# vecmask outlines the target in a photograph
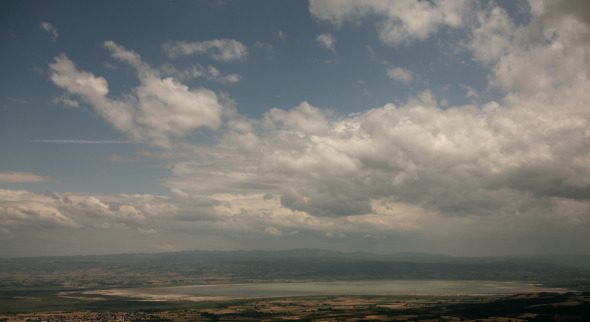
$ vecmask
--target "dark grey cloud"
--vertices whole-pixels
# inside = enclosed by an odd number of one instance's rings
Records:
[[[308,196],[304,198],[301,194],[293,191],[285,193],[281,196],[281,204],[290,209],[305,212],[313,216],[324,217],[341,217],[355,215],[361,215],[371,213],[370,199],[354,197],[349,194],[344,194],[333,190],[320,192],[316,191],[307,191]]]

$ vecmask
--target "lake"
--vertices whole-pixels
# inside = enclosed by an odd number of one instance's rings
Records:
[[[117,289],[86,292],[95,294],[116,295],[164,300],[173,299],[186,299],[197,300],[231,298],[264,297],[308,296],[321,295],[399,295],[406,294],[425,295],[448,294],[509,294],[543,292],[563,292],[568,290],[555,288],[536,287],[532,284],[513,282],[481,281],[435,280],[367,280],[361,281],[304,282],[280,283],[254,283],[234,284],[200,285],[168,287]]]

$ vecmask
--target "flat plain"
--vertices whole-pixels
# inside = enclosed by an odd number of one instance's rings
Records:
[[[476,321],[590,321],[590,275],[586,257],[548,258],[462,258],[430,256],[422,254],[385,255],[341,253],[307,249],[277,252],[184,252],[178,253],[0,259],[0,320],[11,321],[41,320],[52,321],[217,321],[249,320],[255,321],[302,320],[335,321]],[[396,282],[402,285],[418,280],[425,285],[421,292],[407,291],[398,294],[347,294],[345,285],[378,285]],[[305,293],[284,294],[262,293],[254,296],[234,288],[235,283],[252,287],[263,285],[272,289],[277,285],[315,285],[323,294]],[[504,292],[444,292],[434,286],[454,284],[464,287],[478,285],[528,285],[528,289],[508,289]],[[226,291],[218,297],[185,294],[177,290],[194,288],[196,284],[203,289],[219,287]],[[330,292],[329,285],[339,285],[342,291]],[[349,287],[350,293],[354,293],[354,287]]]
[[[575,321],[588,321],[590,317],[590,293],[532,293],[508,296],[488,295],[471,296],[463,295],[442,295],[354,296],[330,296],[265,298],[213,301],[139,301],[126,298],[103,296],[93,297],[82,295],[74,299],[70,296],[68,301],[59,303],[39,295],[23,296],[21,301],[46,301],[46,311],[22,313],[10,312],[0,314],[0,319],[4,321],[190,321],[270,321],[293,320],[336,321],[558,321],[562,320]]]

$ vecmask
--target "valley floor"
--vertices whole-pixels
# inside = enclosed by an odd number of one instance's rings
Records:
[[[41,312],[20,313],[12,312],[0,313],[0,321],[269,321],[292,320],[335,321],[522,321],[590,321],[590,293],[570,293],[534,293],[509,296],[443,296],[439,295],[425,296],[337,296],[291,297],[201,302],[166,302],[155,303],[148,301],[140,302],[118,298],[113,301],[102,299],[104,307],[89,310],[79,306],[77,310],[60,310]],[[97,299],[88,298],[88,303],[94,303]]]

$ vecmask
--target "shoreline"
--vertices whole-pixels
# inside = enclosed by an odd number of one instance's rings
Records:
[[[390,291],[385,291],[377,288],[374,293],[363,288],[359,291],[358,287],[364,283],[394,283],[415,282],[416,280],[393,280],[379,281],[371,280],[365,281],[306,282],[270,283],[203,284],[174,286],[127,288],[116,288],[100,290],[85,290],[81,294],[88,295],[116,296],[142,299],[148,301],[219,301],[241,299],[310,296],[503,296],[546,292],[559,293],[575,292],[569,289],[545,287],[532,283],[486,281],[418,280],[421,283],[428,283],[441,285],[454,283],[458,286],[472,285],[480,285],[472,291],[459,290],[455,291],[450,291],[444,288],[439,291],[435,289],[427,291],[417,290],[403,291],[392,286]],[[185,289],[197,289],[204,290],[197,293],[207,293],[206,288],[210,289],[208,295],[176,292]],[[341,284],[345,285],[351,283],[347,289],[338,288]],[[215,294],[218,293],[233,293],[237,295]],[[510,290],[505,289],[510,287],[515,288]]]

